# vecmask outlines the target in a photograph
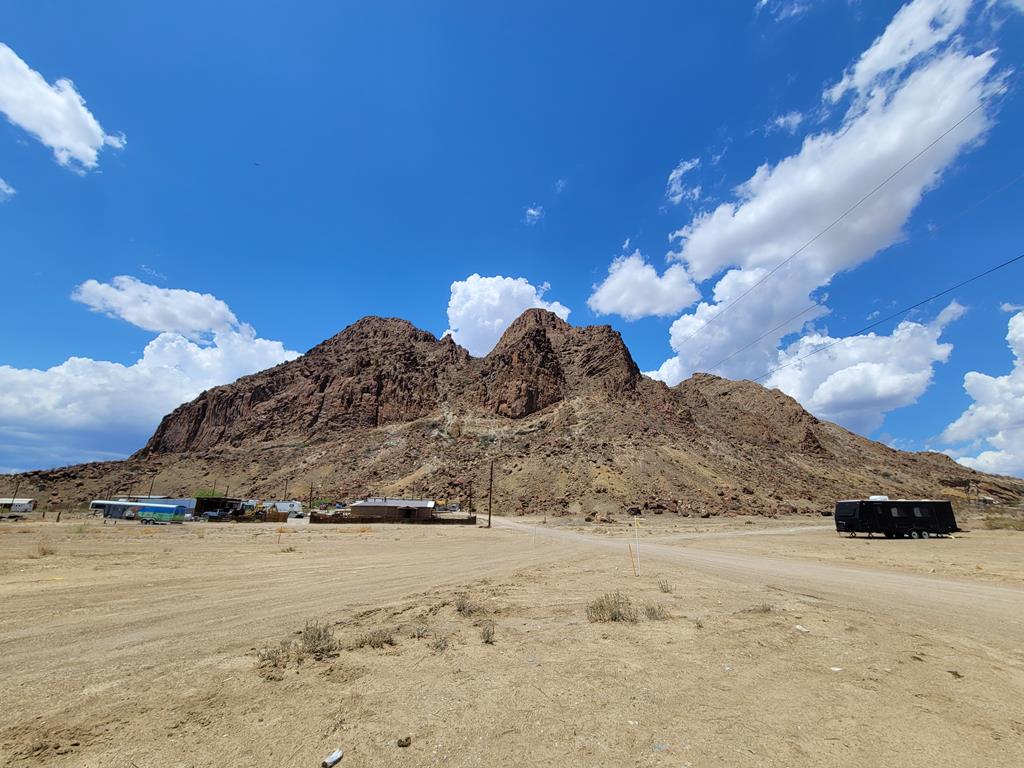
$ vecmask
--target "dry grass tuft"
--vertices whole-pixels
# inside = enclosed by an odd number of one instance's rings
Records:
[[[367,632],[359,636],[353,644],[352,648],[370,647],[376,649],[380,649],[386,646],[392,646],[396,644],[391,630],[381,628]]]
[[[664,579],[658,581],[659,590],[663,593],[669,594],[673,592],[674,588],[671,583]]]
[[[647,619],[652,620],[668,620],[670,617],[666,609],[660,604],[653,601],[646,601],[643,606],[643,612]]]
[[[482,612],[483,608],[466,594],[459,594],[455,599],[454,603],[455,609],[461,616],[469,617]]]
[[[446,635],[434,635],[434,639],[430,642],[430,649],[436,653],[442,653],[449,648],[449,639]]]
[[[423,639],[429,634],[429,628],[424,624],[417,624],[412,629],[410,634],[412,639]]]
[[[481,628],[481,639],[484,644],[494,644],[495,640],[495,625],[493,621],[487,621]]]
[[[304,655],[309,655],[319,660],[335,655],[338,648],[338,643],[329,624],[316,621],[307,621],[300,635],[298,643],[298,650]]]
[[[289,640],[284,640],[277,646],[267,646],[257,651],[257,660],[260,666],[278,668],[285,667],[292,656],[293,648],[293,643]]]
[[[281,551],[283,553],[292,553],[297,552],[297,550],[295,546],[289,545],[289,546],[282,548]]]
[[[767,602],[763,602],[758,605],[746,610],[749,613],[767,614],[775,611],[774,606]]]
[[[637,611],[631,600],[620,592],[613,592],[604,595],[594,600],[586,606],[586,616],[590,622],[622,622],[635,623],[638,619]]]
[[[37,559],[56,554],[57,550],[47,542],[39,542],[29,556],[33,559]]]

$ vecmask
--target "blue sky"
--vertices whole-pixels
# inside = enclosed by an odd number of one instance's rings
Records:
[[[1024,475],[1024,316],[1024,265],[1014,266],[863,336],[853,335],[876,312],[887,314],[1021,252],[1020,222],[1024,185],[1024,105],[1018,73],[1024,63],[1024,8],[1019,0],[916,0],[912,2],[749,0],[709,4],[517,3],[513,8],[475,3],[106,3],[95,6],[35,1],[0,6],[0,208],[0,251],[9,309],[0,324],[0,471],[127,455],[142,444],[161,414],[204,388],[295,356],[366,314],[397,315],[483,355],[506,324],[526,306],[548,305],[577,324],[610,323],[620,330],[641,367],[671,384],[726,357],[777,324],[780,328],[714,372],[755,378],[835,341],[841,343],[766,378],[820,415],[902,448],[944,450],[977,468]],[[819,241],[711,323],[707,320],[916,153],[975,108],[973,115]]]

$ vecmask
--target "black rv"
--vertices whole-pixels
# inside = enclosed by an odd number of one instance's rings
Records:
[[[846,500],[837,502],[834,515],[837,532],[854,535],[858,533],[883,534],[887,538],[927,538],[934,535],[945,535],[959,530],[949,501],[935,500],[890,500],[886,498],[873,498],[866,500]]]

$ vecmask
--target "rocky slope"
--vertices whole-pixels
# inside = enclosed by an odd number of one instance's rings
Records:
[[[72,504],[98,495],[148,491],[189,495],[198,488],[228,488],[233,496],[282,496],[287,481],[290,496],[341,499],[368,494],[411,494],[466,499],[474,485],[477,499],[483,494],[491,460],[495,462],[495,503],[501,512],[612,513],[632,509],[684,514],[826,510],[839,498],[885,493],[894,497],[951,497],[961,502],[985,495],[1007,504],[1024,499],[1024,481],[974,473],[940,454],[899,452],[813,417],[788,396],[750,382],[734,382],[701,373],[673,388],[643,377],[618,334],[608,326],[573,327],[547,311],[530,309],[510,326],[489,356],[475,359],[448,337],[440,340],[402,320],[366,317],[296,360],[211,390],[167,415],[145,447],[127,461],[91,464],[23,475],[24,490],[56,504]]]

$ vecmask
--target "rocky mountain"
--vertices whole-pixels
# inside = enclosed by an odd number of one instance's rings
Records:
[[[145,447],[126,461],[91,464],[23,475],[24,489],[56,503],[75,503],[99,495],[149,490],[176,495],[214,487],[233,495],[267,497],[289,496],[342,499],[369,494],[408,494],[467,499],[472,485],[480,499],[492,459],[495,465],[495,503],[502,512],[584,513],[609,514],[633,508],[680,514],[829,510],[836,499],[882,493],[895,497],[951,497],[961,502],[987,495],[1007,504],[1024,499],[1024,481],[975,473],[940,454],[900,452],[813,417],[790,397],[758,385],[699,374],[672,388],[643,376],[617,333],[609,326],[573,327],[550,312],[534,309],[517,318],[487,357],[473,358],[449,337],[438,339],[401,319],[366,317],[295,360],[207,391],[165,417]]]

